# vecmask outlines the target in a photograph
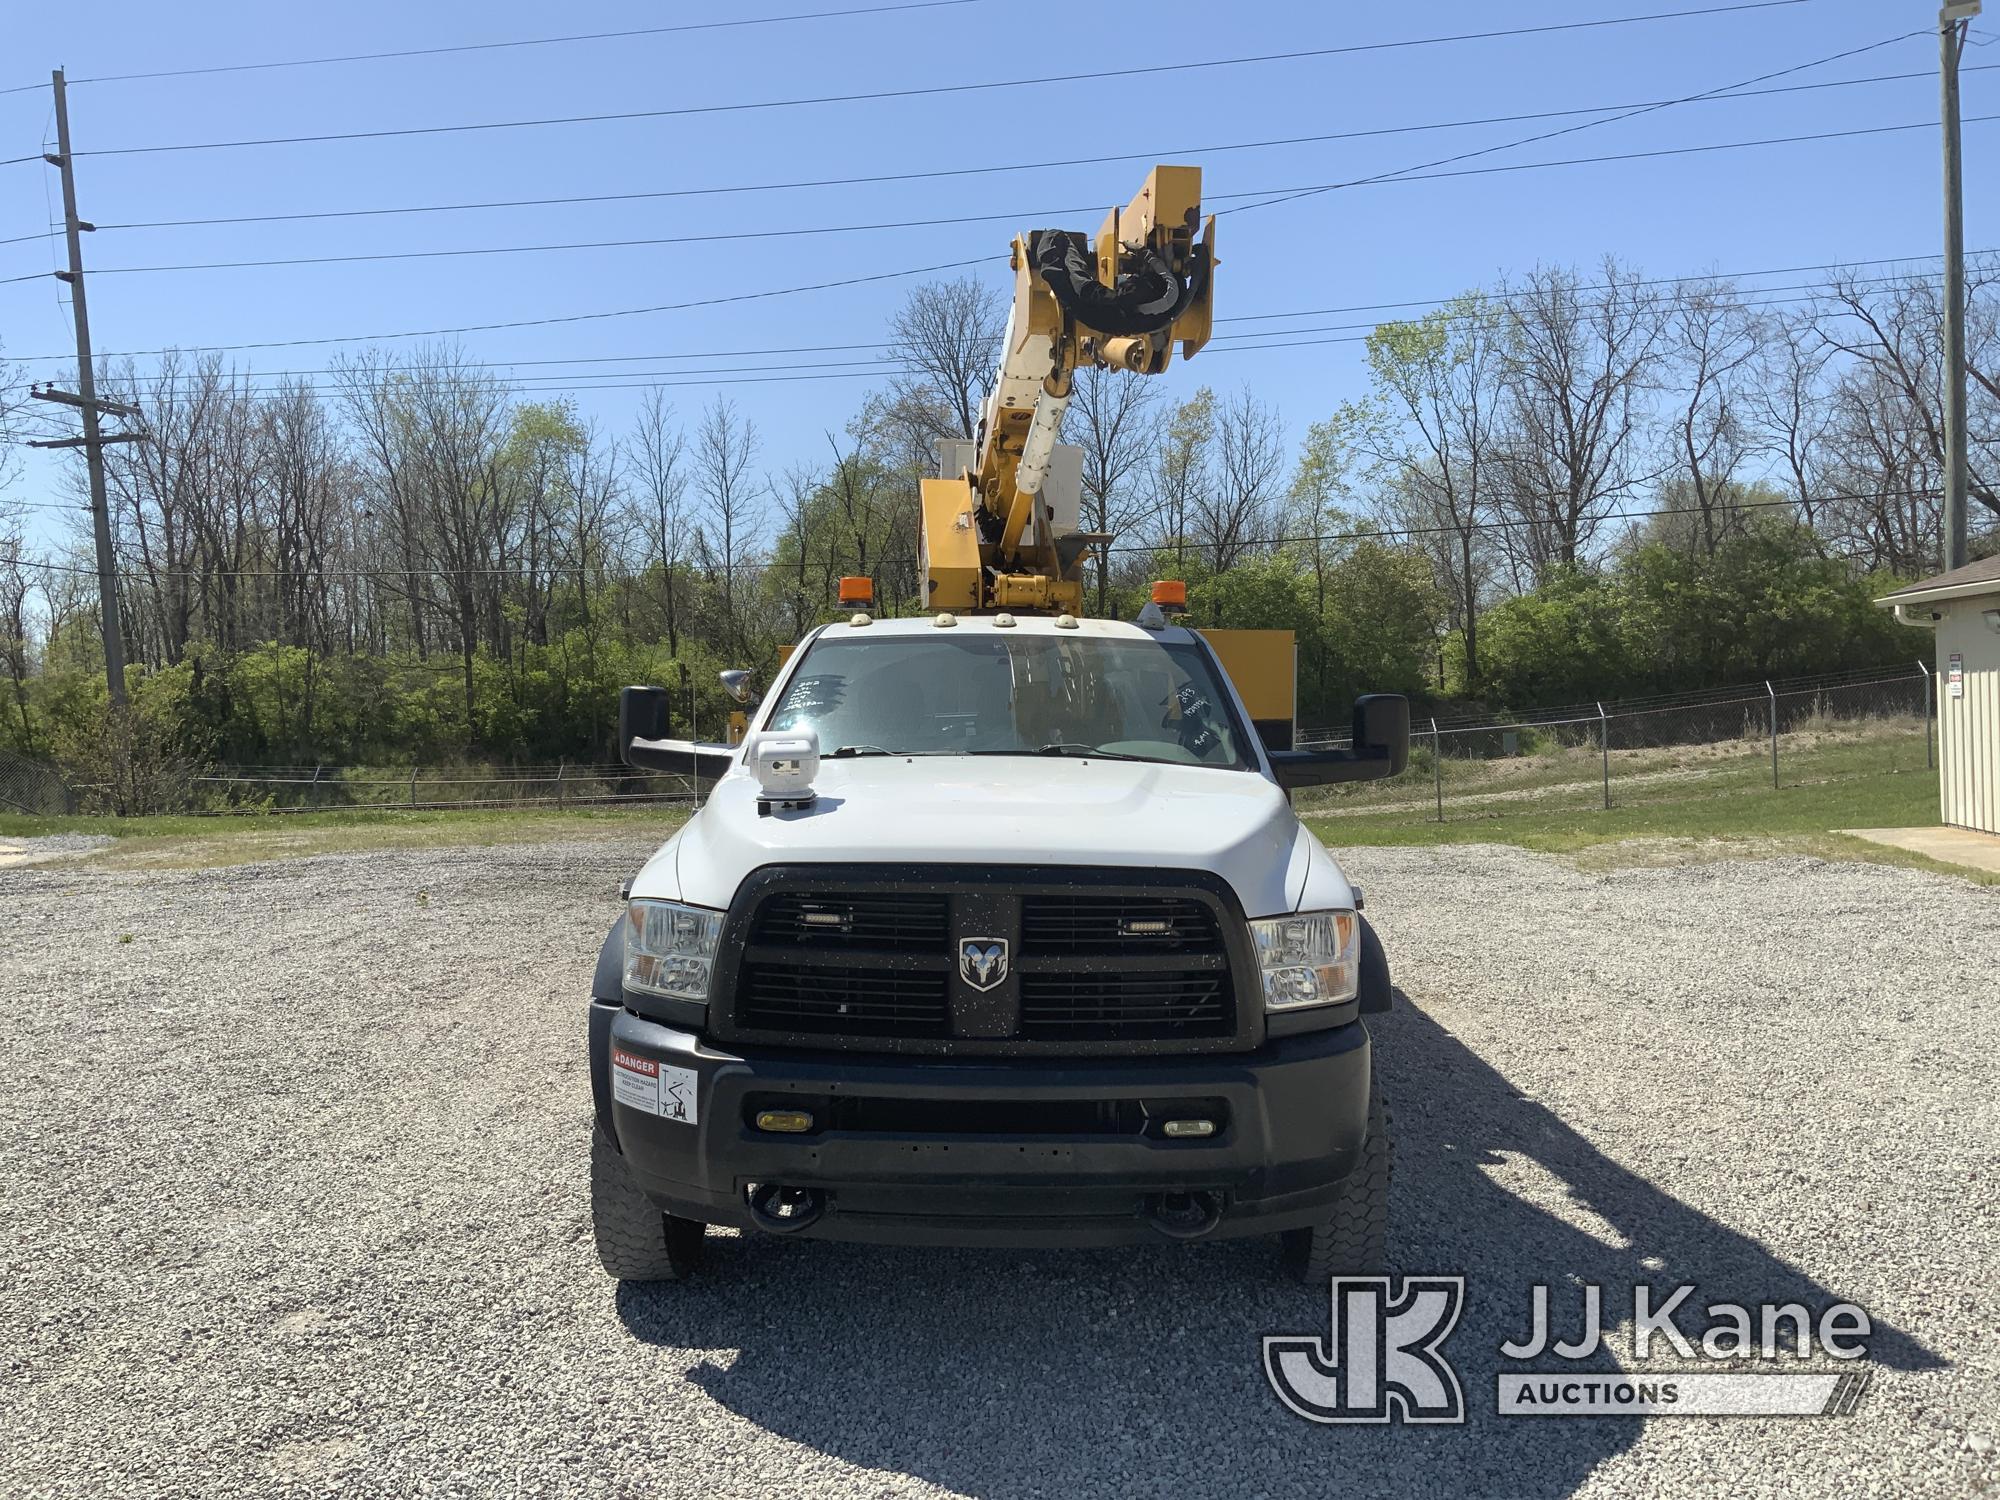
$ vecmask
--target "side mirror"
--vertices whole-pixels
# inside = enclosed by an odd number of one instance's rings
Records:
[[[1353,711],[1351,748],[1270,751],[1269,758],[1278,783],[1289,792],[1304,787],[1387,778],[1401,773],[1407,767],[1409,747],[1409,710],[1407,697],[1397,694],[1371,694],[1357,698]]]
[[[718,677],[722,686],[732,699],[739,703],[748,703],[753,700],[750,685],[751,673],[745,669],[729,669],[719,672]]]
[[[731,747],[666,739],[668,700],[666,689],[655,686],[628,686],[621,691],[619,714],[619,744],[621,759],[633,769],[653,773],[715,778],[727,772],[734,760]]]

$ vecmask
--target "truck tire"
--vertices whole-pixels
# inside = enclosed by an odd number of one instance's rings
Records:
[[[1385,1091],[1371,1080],[1369,1131],[1360,1162],[1342,1185],[1340,1198],[1324,1223],[1283,1232],[1281,1242],[1286,1272],[1304,1283],[1323,1286],[1331,1276],[1373,1274],[1385,1270],[1392,1162],[1391,1113]]]
[[[590,1166],[591,1216],[596,1249],[605,1271],[617,1279],[646,1282],[670,1282],[686,1279],[698,1265],[705,1224],[665,1214],[639,1190],[621,1156],[602,1131],[593,1127]]]

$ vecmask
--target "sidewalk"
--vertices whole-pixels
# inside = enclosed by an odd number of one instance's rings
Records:
[[[2000,875],[2000,836],[1951,826],[1872,829],[1840,829],[1834,831],[1873,842],[1921,854],[1936,860]]]

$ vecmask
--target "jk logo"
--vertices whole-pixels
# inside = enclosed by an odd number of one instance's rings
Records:
[[[1456,1374],[1439,1350],[1462,1314],[1464,1287],[1463,1277],[1406,1277],[1394,1298],[1387,1277],[1334,1277],[1331,1283],[1331,1324],[1329,1337],[1271,1335],[1262,1340],[1265,1375],[1281,1401],[1296,1414],[1316,1423],[1464,1423],[1464,1400]]]

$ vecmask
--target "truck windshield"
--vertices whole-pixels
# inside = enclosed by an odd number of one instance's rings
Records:
[[[912,754],[1095,755],[1238,769],[1246,767],[1245,749],[1228,698],[1206,654],[1194,645],[1150,640],[940,631],[935,634],[826,639],[811,644],[767,727],[816,729],[823,755]]]

